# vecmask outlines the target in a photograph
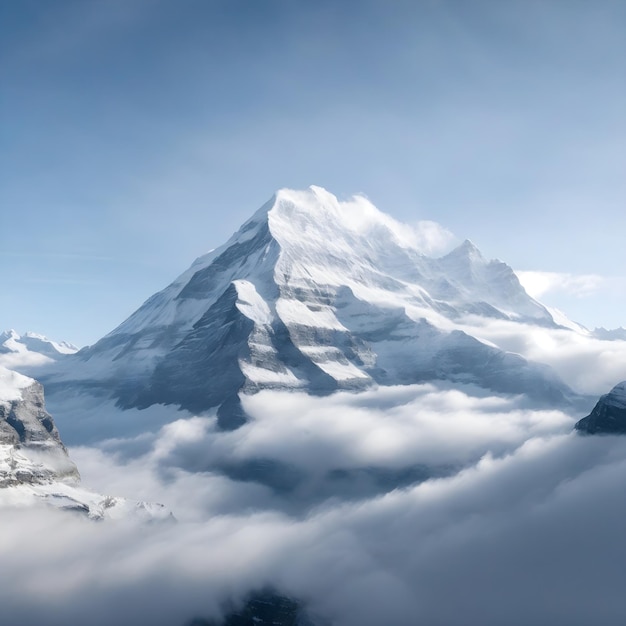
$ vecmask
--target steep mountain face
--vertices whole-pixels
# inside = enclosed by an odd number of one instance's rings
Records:
[[[51,416],[44,409],[43,388],[38,382],[4,368],[0,368],[0,487],[22,484],[42,484],[54,481],[77,481],[79,477],[75,466],[69,458],[60,438]]]
[[[161,505],[144,502],[133,502],[126,499],[101,495],[81,487],[79,474],[60,438],[52,417],[45,410],[43,388],[39,382],[0,366],[0,506],[34,506],[40,504],[84,514],[93,519],[132,517],[149,520],[169,519],[172,514]]]
[[[626,434],[626,381],[622,381],[614,387],[609,393],[602,396],[590,414],[578,422],[575,427],[579,432],[587,434]]]
[[[304,191],[281,190],[223,246],[202,257],[168,287],[151,297],[140,309],[102,340],[67,360],[45,382],[50,389],[78,383],[96,393],[113,394],[124,407],[145,407],[155,403],[174,404],[197,413],[216,406],[223,428],[237,427],[243,420],[238,393],[252,393],[262,388],[301,389],[314,394],[326,394],[338,389],[362,389],[374,384],[393,385],[440,379],[473,384],[502,393],[525,393],[542,403],[561,402],[570,391],[548,368],[528,362],[519,355],[504,352],[456,329],[458,320],[471,316],[525,322],[545,326],[556,326],[548,310],[527,295],[511,268],[499,261],[487,261],[469,240],[442,258],[431,258],[419,252],[410,229],[387,216],[362,197],[343,203],[318,186]]]

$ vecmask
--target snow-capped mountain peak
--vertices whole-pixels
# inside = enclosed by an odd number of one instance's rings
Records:
[[[555,400],[567,393],[567,388],[551,373],[458,330],[459,323],[474,316],[555,326],[549,312],[525,292],[511,268],[499,261],[487,261],[469,239],[443,258],[424,255],[413,230],[378,210],[368,199],[358,196],[343,202],[319,186],[301,191],[280,189],[222,246],[197,259],[179,278],[144,303],[132,316],[96,344],[63,362],[48,382],[86,381],[90,387],[109,388],[122,405],[143,407],[156,403],[173,403],[196,412],[220,405],[224,426],[235,426],[239,391],[251,393],[263,388],[298,389],[325,394],[341,388],[358,389],[377,384],[405,384],[438,378],[470,382],[503,392],[521,392],[531,388],[531,394]]]
[[[66,341],[56,342],[43,335],[29,331],[21,335],[13,329],[0,333],[0,353],[17,352],[26,352],[28,351],[54,357],[67,354],[73,354],[77,352],[78,348],[72,344]]]
[[[414,241],[411,235],[411,229],[382,212],[363,196],[355,196],[345,201],[340,201],[333,194],[318,186],[312,186],[305,190],[280,189],[274,196],[273,202],[266,212],[271,233],[283,246],[294,245],[313,245],[317,247],[321,244],[349,244],[350,257],[354,255],[353,244],[361,237],[369,238],[371,244],[379,243],[381,239],[406,247],[414,247]]]
[[[448,257],[463,258],[470,261],[477,262],[485,262],[485,260],[477,246],[469,239],[465,239],[461,244],[447,255]]]

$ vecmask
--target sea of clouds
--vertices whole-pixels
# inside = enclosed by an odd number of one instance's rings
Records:
[[[312,398],[304,394],[267,391],[243,398],[251,422],[233,432],[218,431],[214,416],[190,417],[173,411],[170,423],[136,436],[104,440],[69,450],[81,471],[84,484],[103,493],[161,502],[171,509],[177,521],[145,525],[132,520],[93,522],[78,515],[44,509],[3,509],[0,519],[0,602],[3,623],[39,626],[150,624],[154,626],[182,626],[195,616],[214,617],[252,590],[270,587],[304,602],[312,614],[337,626],[462,626],[623,625],[626,614],[623,597],[626,555],[622,521],[626,518],[626,437],[582,437],[571,430],[577,417],[561,411],[530,409],[522,397],[495,398],[476,388],[426,384]]]

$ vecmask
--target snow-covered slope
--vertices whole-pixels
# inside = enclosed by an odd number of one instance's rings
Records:
[[[472,316],[557,327],[548,310],[526,293],[511,268],[499,261],[487,261],[469,240],[442,258],[431,258],[421,252],[411,229],[382,213],[363,197],[344,202],[317,186],[304,191],[280,190],[223,246],[202,257],[168,287],[153,296],[116,329],[94,345],[63,361],[46,382],[56,388],[79,383],[96,392],[115,395],[123,406],[143,407],[156,403],[175,404],[196,412],[220,405],[222,426],[235,426],[241,419],[237,394],[266,388],[303,389],[311,393],[327,393],[339,388],[360,389],[376,384],[406,384],[436,379],[475,384],[498,392],[525,393],[543,402],[560,402],[569,390],[547,367],[530,363],[518,355],[504,352],[457,329],[460,321]]]
[[[137,517],[141,519],[167,519],[171,514],[159,504],[130,501],[126,499],[102,495],[81,487],[78,471],[61,440],[52,418],[45,410],[42,384],[30,378],[0,366],[0,506],[31,506],[46,505],[83,513],[93,519]]]

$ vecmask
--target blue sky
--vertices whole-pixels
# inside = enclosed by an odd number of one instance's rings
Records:
[[[382,210],[403,221],[435,220],[463,239],[471,238],[487,257],[498,257],[518,270],[550,272],[538,288],[542,299],[587,326],[626,327],[626,4],[620,0],[465,1],[442,0],[404,1],[148,0],[66,1],[27,0],[0,3],[0,277],[4,293],[0,327],[35,331],[82,345],[94,342],[185,269],[195,257],[220,244],[278,188],[322,185],[340,197],[363,192]]]

